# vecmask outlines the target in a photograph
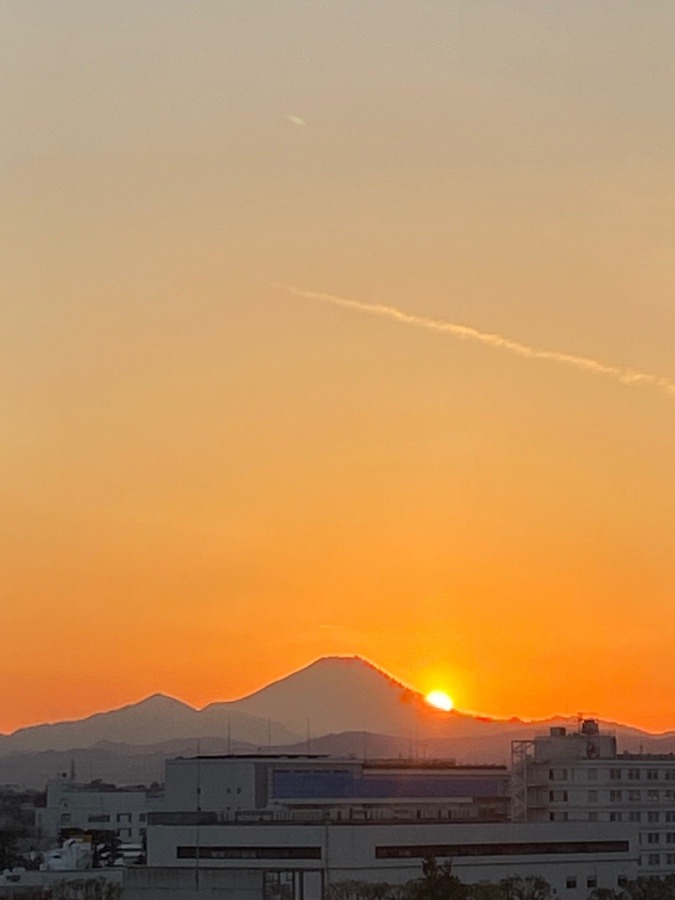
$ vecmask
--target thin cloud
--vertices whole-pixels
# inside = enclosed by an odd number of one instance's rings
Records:
[[[286,118],[290,123],[300,127],[306,126],[306,122],[303,118],[296,115],[291,114],[287,114]]]
[[[363,313],[389,319],[407,325],[479,343],[507,351],[525,358],[561,363],[577,369],[609,377],[625,385],[644,385],[659,388],[675,398],[675,382],[665,376],[610,364],[594,358],[552,350],[538,349],[497,333],[484,332],[468,325],[437,319],[429,318],[410,313],[393,306],[367,303],[326,293],[310,291],[291,286],[278,284],[274,286],[294,295],[309,300],[321,302]]]

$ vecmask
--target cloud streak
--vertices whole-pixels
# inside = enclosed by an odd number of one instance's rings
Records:
[[[528,359],[555,362],[598,375],[609,377],[625,385],[644,385],[661,389],[675,399],[675,382],[665,376],[606,363],[594,358],[553,350],[539,349],[497,333],[485,332],[468,325],[416,315],[390,305],[373,304],[325,293],[305,290],[292,286],[278,284],[274,286],[295,296],[308,300],[320,302],[387,319],[406,325],[478,343],[509,352]]]

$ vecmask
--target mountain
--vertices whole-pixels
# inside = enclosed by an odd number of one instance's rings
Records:
[[[420,715],[433,715],[433,711],[424,702],[422,695],[406,686],[360,657],[325,657],[241,699],[225,703],[213,703],[204,712],[232,709],[260,717],[271,717],[293,731],[316,736],[345,731],[368,731],[406,735],[414,728]]]
[[[288,729],[314,739],[323,735],[366,731],[399,737],[414,742],[465,737],[488,737],[499,732],[534,727],[518,719],[495,720],[454,711],[444,712],[429,705],[421,693],[410,688],[360,657],[325,657],[239,700],[209,705],[203,712],[222,713],[234,710],[258,717],[272,719],[283,724]],[[567,720],[552,719],[549,724],[567,724]]]
[[[159,694],[155,694],[139,702],[114,710],[96,714],[80,720],[26,727],[7,735],[0,736],[0,757],[21,752],[58,751],[91,747],[104,741],[128,744],[151,744],[178,739],[189,739],[195,751],[198,739],[213,737],[234,740],[258,747],[268,745],[271,733],[276,742],[294,742],[299,736],[279,725],[234,709],[226,710],[220,715],[215,712],[201,712],[178,700]]]
[[[355,756],[453,758],[459,762],[502,763],[509,761],[511,739],[527,739],[553,725],[575,728],[577,721],[558,717],[531,723],[516,719],[496,720],[453,711],[448,713],[429,707],[423,696],[359,657],[326,657],[241,699],[210,704],[201,711],[166,695],[153,695],[140,702],[75,721],[29,727],[0,737],[0,780],[42,784],[44,779],[68,769],[73,756],[80,777],[127,781],[160,780],[165,759],[172,756],[211,753],[274,751],[281,752],[315,752]],[[675,752],[675,732],[655,736],[620,724],[602,723],[617,733],[620,751]]]

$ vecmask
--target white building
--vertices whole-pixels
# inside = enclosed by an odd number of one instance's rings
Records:
[[[515,741],[512,748],[513,818],[516,822],[597,823],[627,824],[639,830],[639,873],[643,875],[662,875],[675,872],[675,755],[617,753],[617,738],[611,733],[601,731],[597,721],[588,719],[582,722],[576,731],[558,727],[529,741]]]
[[[148,866],[126,870],[124,896],[130,900],[153,900],[165,895],[167,889],[178,891],[184,900],[200,896],[199,891],[217,890],[238,900],[266,900],[283,895],[290,900],[320,900],[327,885],[347,880],[400,884],[421,876],[423,859],[433,856],[441,863],[451,860],[454,873],[466,883],[495,882],[510,876],[543,876],[565,899],[585,900],[593,888],[615,888],[636,877],[638,848],[636,832],[626,825],[486,824],[334,822],[319,824],[288,822],[245,824],[232,822],[206,825],[191,824],[151,825],[148,831]]]
[[[147,866],[126,870],[125,897],[134,900],[155,900],[172,890],[186,900],[212,890],[237,900],[271,900],[282,896],[294,900],[321,900],[328,884],[348,880],[399,884],[421,876],[423,859],[433,856],[441,863],[451,860],[455,874],[467,882],[497,882],[508,876],[542,876],[570,900],[585,899],[595,887],[615,888],[637,876],[637,829],[627,824],[512,824],[506,821],[509,799],[509,774],[503,766],[456,766],[448,761],[357,761],[311,755],[267,756],[200,757],[167,761],[165,809],[150,815],[147,836]]]
[[[149,791],[137,787],[127,788],[95,782],[88,784],[80,784],[66,777],[47,783],[47,806],[36,810],[36,829],[42,837],[54,840],[62,833],[72,830],[114,832],[122,842],[141,843],[144,837],[149,812],[162,808],[162,795],[155,791]]]

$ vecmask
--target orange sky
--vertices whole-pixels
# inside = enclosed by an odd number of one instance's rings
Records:
[[[567,0],[566,4],[371,1],[214,3],[6,0],[0,13],[0,75],[11,91],[2,111],[0,339],[0,529],[3,652],[0,656],[0,729],[90,713],[161,690],[196,704],[242,695],[326,653],[362,654],[419,689],[445,688],[460,708],[528,717],[585,710],[653,729],[675,728],[675,705],[668,664],[675,646],[674,396],[647,385],[629,387],[606,377],[292,295],[272,285],[283,283],[503,334],[528,346],[565,352],[675,379],[675,126],[672,115],[675,8],[671,3]]]

